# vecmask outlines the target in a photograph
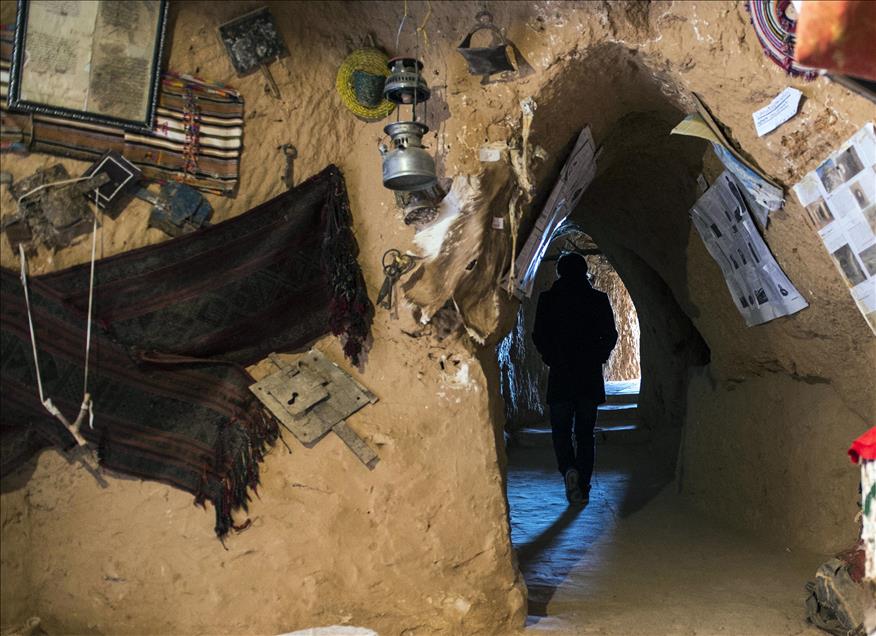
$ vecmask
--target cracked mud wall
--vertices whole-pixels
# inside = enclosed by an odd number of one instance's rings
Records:
[[[508,233],[491,230],[491,216],[505,214],[515,186],[507,161],[488,169],[478,161],[479,146],[512,141],[520,120],[519,102],[530,96],[538,103],[531,136],[549,155],[532,166],[538,190],[522,229],[527,232],[577,131],[588,122],[604,151],[598,177],[573,217],[597,241],[629,289],[642,321],[643,419],[653,427],[668,471],[678,465],[682,490],[703,510],[781,541],[822,550],[843,546],[854,536],[858,472],[845,460],[845,446],[873,416],[874,339],[792,195],[765,235],[766,242],[811,306],[797,315],[748,330],[733,306],[719,272],[686,220],[699,170],[715,175],[714,160],[697,141],[664,138],[698,92],[744,150],[770,174],[789,186],[874,115],[872,104],[822,79],[809,84],[789,79],[763,57],[740,3],[492,3],[489,8],[534,69],[525,77],[481,86],[455,51],[481,3],[433,2],[423,63],[435,94],[427,140],[444,174],[469,183],[471,208],[456,227],[479,233],[471,253],[424,263],[396,322],[378,309],[373,347],[363,368],[352,373],[382,399],[350,419],[350,425],[378,450],[382,462],[370,473],[333,437],[308,450],[290,439],[291,455],[279,444],[266,460],[251,528],[221,544],[212,535],[212,512],[193,507],[191,496],[159,484],[103,474],[104,487],[81,465],[48,451],[2,494],[2,624],[39,614],[50,632],[112,633],[270,633],[326,623],[361,624],[387,634],[506,633],[523,624],[526,597],[513,564],[503,486],[498,374],[484,355],[510,330],[518,307],[497,286],[511,253]],[[336,66],[371,33],[379,45],[392,49],[403,3],[269,3],[292,55],[270,67],[286,99],[275,102],[258,74],[237,79],[215,37],[215,26],[261,3],[173,2],[169,68],[238,86],[247,101],[240,190],[235,199],[211,199],[219,223],[279,193],[283,142],[298,146],[297,181],[335,161],[346,176],[363,269],[372,299],[382,283],[380,257],[390,246],[418,253],[412,229],[403,225],[390,193],[382,188],[376,145],[383,123],[362,124],[344,110],[333,90]],[[136,204],[101,229],[104,256],[164,240],[156,230],[145,230],[148,206]],[[807,97],[797,117],[765,139],[755,138],[750,115],[790,83]],[[53,255],[43,251],[32,262],[33,272],[50,271],[88,259],[85,242]],[[3,168],[19,178],[57,159],[34,154],[26,159],[3,157]],[[328,337],[315,345],[340,363],[338,344]],[[419,21],[426,13],[425,2],[407,3]],[[17,266],[2,238],[2,266]],[[73,174],[83,170],[82,162],[63,161]],[[449,262],[467,273],[435,267]]]

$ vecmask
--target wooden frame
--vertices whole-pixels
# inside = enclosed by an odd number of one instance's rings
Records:
[[[110,0],[18,0],[12,64],[10,72],[8,104],[11,109],[43,115],[66,117],[90,123],[109,125],[133,131],[146,131],[152,128],[157,104],[167,16],[167,0],[128,0],[121,2]]]

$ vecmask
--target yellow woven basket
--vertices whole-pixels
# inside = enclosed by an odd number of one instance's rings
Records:
[[[375,107],[370,107],[358,101],[353,84],[353,73],[359,71],[385,77],[389,75],[388,56],[377,48],[364,48],[353,51],[343,62],[339,68],[336,79],[336,89],[344,105],[359,118],[369,121],[375,121],[387,117],[394,109],[396,105],[388,100],[384,99]]]

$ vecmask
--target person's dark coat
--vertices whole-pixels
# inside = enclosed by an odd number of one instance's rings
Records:
[[[588,398],[599,404],[605,401],[602,366],[608,359],[618,337],[610,303],[606,294],[594,289],[583,276],[564,276],[558,279],[549,290],[540,294],[532,338],[543,360],[550,368],[547,396],[547,403]]]

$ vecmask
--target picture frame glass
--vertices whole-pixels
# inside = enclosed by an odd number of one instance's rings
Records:
[[[10,87],[10,106],[23,110],[63,115],[80,114],[81,118],[145,128],[151,127],[159,76],[166,15],[166,0],[20,0],[16,28],[16,47],[12,72],[14,87]]]

